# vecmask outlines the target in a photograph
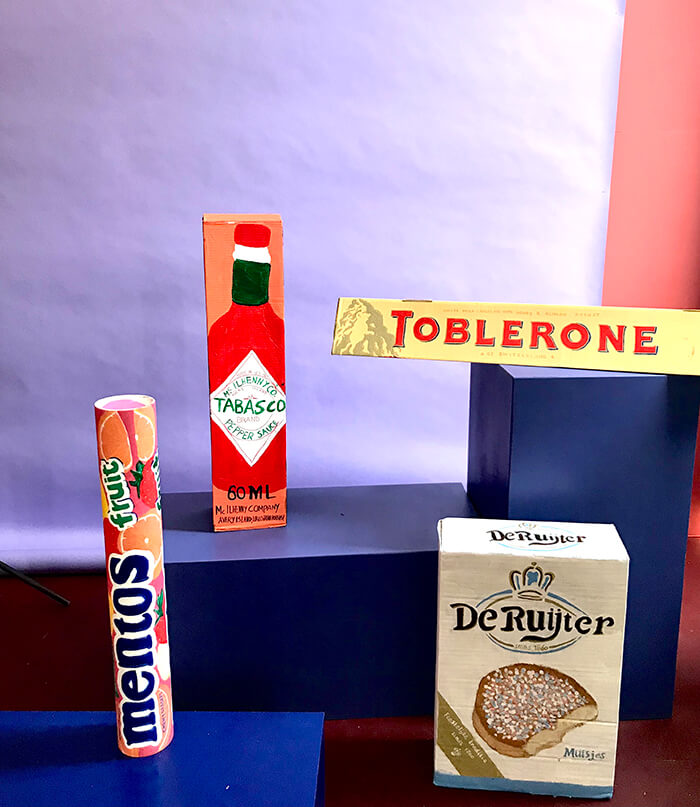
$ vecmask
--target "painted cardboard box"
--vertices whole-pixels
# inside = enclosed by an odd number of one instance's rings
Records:
[[[435,783],[443,786],[600,798],[612,796],[616,753],[621,667],[627,591],[628,556],[613,524],[540,523],[482,519],[443,519],[440,524],[437,669],[435,719]]]
[[[282,221],[278,215],[204,215],[203,220],[204,258],[207,317],[214,530],[221,531],[286,525],[286,403],[284,327],[282,237]]]
[[[339,298],[331,354],[460,361],[482,363],[692,375],[700,375],[700,311],[687,310],[631,308],[604,306],[559,306],[553,305],[347,298]]]

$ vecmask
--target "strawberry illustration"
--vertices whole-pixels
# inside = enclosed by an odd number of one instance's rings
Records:
[[[136,489],[136,495],[145,506],[150,509],[159,505],[159,493],[156,475],[158,463],[157,454],[145,463],[139,460],[134,467],[131,472],[133,479],[129,481],[129,485]]]
[[[141,485],[141,500],[150,508],[155,507],[159,499],[158,489],[156,479],[151,464],[151,459],[144,470],[144,473]]]
[[[155,633],[158,644],[164,644],[168,642],[167,633],[167,628],[165,614],[165,592],[164,588],[161,588],[157,596],[155,613],[156,613]]]

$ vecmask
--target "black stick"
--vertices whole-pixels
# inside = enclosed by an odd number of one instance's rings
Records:
[[[0,569],[13,576],[63,605],[70,606],[70,601],[57,593],[46,587],[17,569],[0,560]]]

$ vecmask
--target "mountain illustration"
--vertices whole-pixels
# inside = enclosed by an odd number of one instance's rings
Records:
[[[347,307],[338,320],[335,335],[333,352],[340,355],[376,356],[383,357],[396,357],[400,355],[398,349],[393,347],[393,337],[384,324],[382,314],[364,299],[355,298]]]

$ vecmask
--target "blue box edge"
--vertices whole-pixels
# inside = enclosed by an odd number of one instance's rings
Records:
[[[522,792],[534,795],[542,795],[563,796],[575,798],[584,798],[607,799],[613,796],[613,786],[594,786],[570,784],[558,782],[548,782],[482,777],[473,777],[435,772],[433,782],[436,786],[456,788],[485,790],[507,792]]]

